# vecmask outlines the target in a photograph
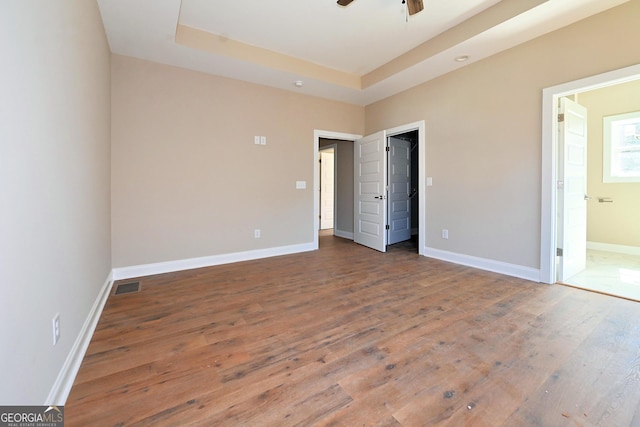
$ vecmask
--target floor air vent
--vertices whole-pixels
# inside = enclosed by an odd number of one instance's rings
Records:
[[[114,294],[117,295],[129,293],[138,292],[140,291],[140,287],[139,282],[133,282],[129,283],[117,284],[115,292]]]

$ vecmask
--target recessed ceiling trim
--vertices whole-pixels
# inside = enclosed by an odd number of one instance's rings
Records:
[[[353,89],[361,89],[361,76],[344,72],[269,50],[247,44],[218,35],[184,25],[178,24],[175,36],[175,42],[184,46],[234,58],[307,77]]]
[[[203,15],[203,26],[183,24],[191,27],[204,29],[207,36],[199,41],[187,38],[180,44],[187,31],[176,27],[183,22],[181,0],[97,0],[112,53],[184,68],[219,76],[357,105],[370,104],[575,22],[632,0],[501,0],[457,0],[453,2],[432,2],[407,26],[388,32],[383,44],[396,46],[394,59],[387,66],[380,66],[389,59],[377,60],[379,40],[373,44],[371,36],[378,33],[377,16],[388,24],[390,9],[385,8],[389,0],[359,1],[347,10],[342,10],[332,1],[326,4],[317,0],[283,0],[276,2],[257,0],[218,3],[207,0],[188,0],[192,7],[191,15]],[[218,44],[233,45],[244,35],[248,53],[215,51],[206,40],[218,39]],[[495,25],[486,22],[488,17],[469,18],[499,4],[495,10],[505,12],[505,17]],[[442,15],[453,20],[446,35],[429,29]],[[404,55],[407,39],[422,40],[424,45]],[[368,10],[367,27],[348,25],[355,19],[362,21],[359,9]],[[463,15],[450,15],[451,9],[466,4],[478,8],[462,8]],[[257,45],[261,46],[268,58],[256,62]],[[470,55],[470,61],[458,63],[451,59],[461,55]],[[511,18],[515,13],[509,11],[511,7],[529,10]],[[304,81],[304,87],[299,88],[291,83],[299,79]],[[489,28],[484,30],[470,26],[474,22]],[[208,18],[223,22],[207,26]],[[304,60],[300,53],[301,45],[305,50]],[[463,25],[456,31],[452,25]],[[277,36],[288,36],[285,42]],[[391,52],[383,58],[394,58]],[[230,34],[226,39],[218,34]],[[350,64],[346,69],[340,65]]]
[[[550,0],[503,0],[468,19],[460,24],[425,42],[413,49],[372,71],[362,77],[362,87],[365,89],[436,55],[503,23]]]

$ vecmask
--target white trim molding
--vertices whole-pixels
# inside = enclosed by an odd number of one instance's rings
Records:
[[[456,253],[424,246],[423,251],[424,256],[471,267],[502,274],[527,280],[536,282],[540,282],[540,271],[537,269],[478,257]]]
[[[263,249],[232,253],[187,259],[132,266],[115,268],[113,270],[113,280],[120,280],[132,278],[199,268],[252,260],[315,250],[317,249],[317,243],[309,243]]]
[[[111,272],[100,290],[88,315],[50,391],[44,405],[53,405],[64,406],[72,387],[92,337],[110,293],[113,282],[113,273]]]
[[[588,241],[587,244],[587,249],[600,251],[611,252],[630,255],[636,256],[640,256],[640,247],[634,246],[621,245],[605,243]]]

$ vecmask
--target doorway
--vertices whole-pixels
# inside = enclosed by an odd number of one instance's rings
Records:
[[[424,167],[425,163],[424,150],[424,121],[377,132],[354,142],[354,242],[385,253],[394,243],[406,247],[406,242],[413,243],[413,251],[423,255],[425,230],[424,202],[425,190]]]
[[[571,222],[571,217],[562,204],[562,197],[563,187],[566,183],[562,177],[561,172],[566,162],[560,149],[559,132],[561,126],[558,121],[559,108],[558,103],[561,98],[569,96],[575,98],[590,91],[610,87],[640,79],[640,66],[635,66],[545,89],[543,93],[543,128],[542,201],[541,248],[540,281],[546,283],[555,283],[561,281],[571,281],[570,277],[561,277],[563,265],[564,250],[562,242],[562,233],[563,223]],[[595,254],[590,250],[585,256],[587,263],[587,270],[595,263],[599,263],[596,258],[602,259],[601,255]],[[609,255],[605,257],[608,261],[608,268],[612,267],[611,262],[621,257]],[[582,202],[597,204],[599,194],[592,194],[596,198]],[[617,268],[618,271],[630,271],[622,265]],[[594,289],[600,292],[611,293],[603,289]],[[584,191],[583,197],[587,199],[588,191]],[[572,277],[582,280],[574,273]]]
[[[419,154],[418,131],[414,130],[409,132],[388,136],[389,151],[387,152],[388,160],[387,174],[388,180],[388,193],[387,216],[388,220],[387,241],[387,250],[406,250],[418,253],[418,209],[419,201],[418,188],[420,187],[418,179],[418,164]]]
[[[320,130],[314,130],[314,147],[315,151],[314,160],[314,219],[313,232],[315,249],[319,248],[320,212],[320,191],[319,166],[320,150],[323,145],[338,142],[336,169],[338,170],[336,182],[336,216],[334,220],[334,236],[354,240],[354,163],[354,141],[361,139],[362,135],[351,134]],[[412,214],[411,239],[417,242],[417,250],[415,246],[411,249],[423,256],[425,252],[426,230],[425,175],[425,121],[419,121],[389,129],[385,131],[387,136],[395,136],[410,134],[415,142],[411,160],[412,178],[415,182],[415,192],[412,196],[414,201],[411,206]],[[342,176],[340,170],[346,164],[349,168],[349,176]],[[349,198],[346,202],[342,201],[341,193],[347,194]],[[344,147],[350,147],[347,153],[342,151]],[[349,188],[342,191],[345,182]],[[344,219],[348,217],[348,224]]]
[[[611,135],[611,128],[603,124],[611,122],[623,112],[640,110],[640,80],[582,92],[573,96],[573,101],[561,97],[560,130],[558,144],[559,172],[560,180],[564,182],[564,189],[558,189],[558,208],[564,219],[558,222],[558,243],[563,255],[558,257],[557,281],[563,284],[583,289],[640,301],[640,229],[637,225],[637,219],[640,214],[640,185],[633,177],[629,183],[622,177],[617,177],[614,183],[604,171],[611,165],[611,158],[604,155]],[[624,150],[627,165],[634,164],[627,159],[634,159],[636,141],[640,136],[640,125],[637,120],[622,120],[627,140],[631,140],[632,150]],[[589,129],[588,139],[585,131],[583,138],[589,142],[576,147],[581,138],[566,131],[568,120],[572,121],[574,130],[580,130],[578,116],[584,116]],[[574,194],[572,206],[564,206],[563,199],[572,200],[569,182],[581,189]],[[562,108],[570,105],[563,114]],[[575,155],[580,151],[584,151],[583,155]],[[567,171],[572,173],[568,179]]]
[[[347,239],[353,239],[353,212],[352,208],[353,190],[353,141],[362,137],[361,135],[321,130],[314,130],[314,201],[313,242],[315,250],[319,248],[319,234],[328,234]],[[334,147],[334,206],[333,231],[329,233],[329,229],[321,230],[321,201],[320,192],[321,188],[320,167],[321,149]]]
[[[319,175],[318,179],[319,183],[320,215],[319,221],[320,225],[320,230],[327,234],[333,234],[336,205],[335,198],[336,192],[337,170],[336,166],[337,160],[337,143],[321,147],[319,155]]]
[[[321,235],[332,235],[353,240],[353,140],[320,138],[319,142],[318,165],[318,171],[320,175],[316,176],[319,191],[318,198],[319,202],[318,211],[318,230]],[[331,189],[330,181],[333,181],[333,209],[331,209],[331,201],[327,200]],[[333,157],[333,172],[330,171],[330,166],[326,167]],[[331,156],[331,149],[333,149],[333,156]]]

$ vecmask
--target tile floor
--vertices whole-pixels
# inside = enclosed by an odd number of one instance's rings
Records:
[[[640,256],[592,250],[587,250],[587,268],[580,273],[564,281],[565,284],[602,293],[621,297],[637,301],[640,301]]]

